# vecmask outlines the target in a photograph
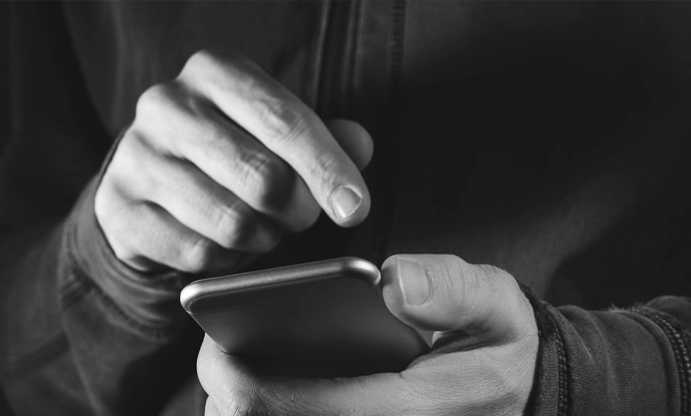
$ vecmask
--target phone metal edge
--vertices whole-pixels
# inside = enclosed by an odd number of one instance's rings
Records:
[[[379,288],[381,283],[381,273],[375,265],[367,260],[356,257],[342,257],[337,258],[274,268],[208,278],[197,280],[185,286],[180,293],[180,303],[187,312],[192,315],[191,307],[194,302],[203,298],[217,296],[230,291],[237,293],[261,286],[272,286],[276,287],[294,284],[307,280],[318,279],[327,279],[339,276],[344,276],[360,278]]]

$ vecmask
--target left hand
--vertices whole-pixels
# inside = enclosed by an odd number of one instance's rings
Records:
[[[382,269],[384,282],[383,295],[388,308],[399,319],[419,329],[436,331],[432,351],[413,361],[404,371],[349,378],[313,379],[256,376],[240,358],[223,353],[209,337],[205,339],[200,351],[197,366],[200,382],[209,395],[206,405],[206,415],[447,415],[523,415],[532,388],[538,347],[537,329],[532,308],[512,276],[496,267],[469,264],[454,256],[442,255],[399,255],[388,258]]]

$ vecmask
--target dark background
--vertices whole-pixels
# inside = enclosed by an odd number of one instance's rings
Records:
[[[9,130],[8,98],[9,90],[9,78],[7,69],[8,65],[8,39],[9,29],[8,6],[6,2],[0,2],[0,81],[0,155],[1,157]],[[0,415],[6,415],[11,413],[4,399],[2,389],[0,389]]]
[[[0,80],[2,80],[0,83],[0,155],[1,155],[9,133],[8,97],[9,93],[8,60],[9,53],[8,48],[9,22],[8,11],[9,7],[7,2],[0,2]]]

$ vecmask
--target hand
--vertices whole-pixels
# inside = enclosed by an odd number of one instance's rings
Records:
[[[368,190],[359,172],[372,157],[372,141],[367,132],[355,122],[340,120],[323,123],[311,110],[284,87],[261,71],[254,63],[240,58],[224,58],[205,51],[193,54],[176,80],[153,86],[139,98],[134,122],[124,135],[96,193],[95,202],[96,217],[115,255],[129,266],[146,272],[164,266],[192,273],[233,268],[247,257],[272,250],[284,233],[301,231],[311,226],[323,209],[339,226],[355,226],[367,216],[370,205]]]
[[[257,377],[239,357],[225,354],[207,336],[200,350],[197,366],[200,382],[209,395],[206,405],[206,415],[474,415],[520,415],[524,412],[533,384],[538,344],[537,330],[531,305],[522,293],[513,277],[498,268],[468,264],[455,256],[435,255],[402,255],[389,258],[383,265],[384,299],[391,312],[401,320],[420,329],[435,331],[433,350],[413,361],[403,372],[337,379],[294,379],[283,377]]]

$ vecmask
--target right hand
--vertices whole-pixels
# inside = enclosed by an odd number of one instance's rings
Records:
[[[155,85],[143,93],[139,99],[133,124],[125,133],[95,195],[96,217],[115,255],[128,266],[145,272],[167,267],[191,273],[230,270],[251,256],[271,250],[285,233],[305,230],[315,222],[322,209],[338,225],[348,227],[360,223],[369,213],[370,197],[360,171],[372,156],[372,139],[358,123],[344,120],[322,122],[315,113],[284,87],[264,73],[256,64],[241,58],[225,58],[203,51],[193,55],[175,80]]]

